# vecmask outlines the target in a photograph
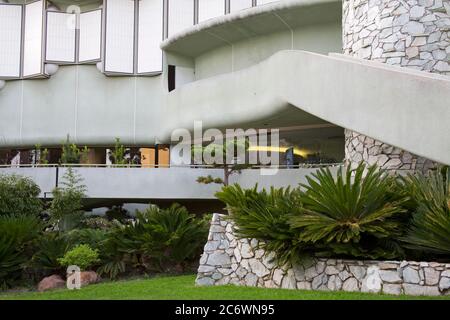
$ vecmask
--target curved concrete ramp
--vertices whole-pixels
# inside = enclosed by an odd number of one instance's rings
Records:
[[[327,121],[441,163],[450,164],[450,77],[444,76],[352,58],[337,54],[327,56],[301,51],[281,51],[261,63],[240,71],[190,83],[168,94],[167,107],[174,108],[176,104],[182,103],[185,108],[219,111],[239,108],[255,108],[254,112],[258,112],[257,106],[265,109],[271,106],[276,110],[286,105],[293,105],[308,113]],[[183,122],[195,121],[188,114]],[[227,124],[224,119],[221,124]]]

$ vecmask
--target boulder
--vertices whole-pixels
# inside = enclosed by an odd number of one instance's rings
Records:
[[[48,277],[46,277],[39,282],[38,287],[38,291],[42,292],[45,291],[61,288],[65,288],[66,286],[66,281],[64,281],[62,277],[58,275],[52,275]]]
[[[80,279],[81,285],[82,287],[91,284],[96,283],[100,281],[100,278],[96,272],[92,271],[83,271],[81,272],[80,273]]]

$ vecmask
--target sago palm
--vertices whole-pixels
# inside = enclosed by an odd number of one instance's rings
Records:
[[[404,186],[410,192],[410,196],[416,204],[417,208],[413,216],[407,235],[403,240],[407,243],[406,247],[424,252],[426,254],[436,254],[450,256],[450,171],[447,167],[442,169],[431,172],[427,175],[422,174],[410,175],[404,179]]]
[[[399,253],[400,247],[390,241],[391,237],[398,236],[401,232],[401,225],[398,217],[405,211],[400,204],[405,200],[395,196],[391,188],[395,187],[394,178],[373,166],[366,168],[365,164],[361,164],[353,171],[349,166],[345,169],[339,167],[336,178],[329,168],[320,169],[310,177],[307,177],[307,184],[300,184],[304,190],[302,196],[303,210],[298,214],[293,214],[290,220],[291,226],[298,230],[298,236],[301,241],[314,243],[319,247],[331,248],[334,253],[367,256],[373,258],[380,256],[392,257]],[[379,248],[380,244],[387,248]]]

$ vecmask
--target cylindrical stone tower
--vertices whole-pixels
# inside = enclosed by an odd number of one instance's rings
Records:
[[[450,76],[450,0],[343,0],[343,48],[344,54],[394,65],[432,72]],[[393,171],[425,171],[435,165],[432,161],[419,157],[408,152],[346,129],[345,138],[345,144],[346,162],[353,165],[362,161],[370,165],[376,163],[379,167]]]

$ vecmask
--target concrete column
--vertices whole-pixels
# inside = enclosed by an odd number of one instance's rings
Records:
[[[384,63],[426,71],[450,76],[450,0],[343,0],[343,50],[345,54]],[[353,165],[362,161],[371,164],[377,163],[381,168],[393,171],[425,171],[436,165],[431,161],[408,152],[353,132],[346,130],[346,142],[345,146],[346,162]]]

